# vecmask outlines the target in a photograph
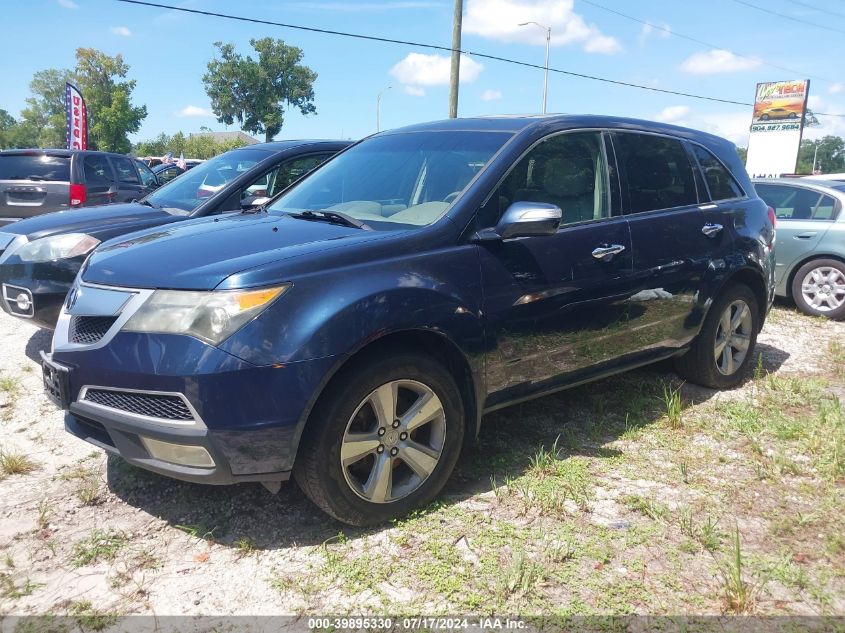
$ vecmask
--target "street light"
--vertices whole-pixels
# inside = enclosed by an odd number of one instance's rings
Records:
[[[384,93],[392,88],[390,85],[378,93],[376,103],[376,131],[379,132],[380,130],[380,102],[381,98]]]
[[[519,26],[535,25],[540,28],[544,29],[546,32],[546,46],[544,83],[543,94],[543,104],[542,111],[545,115],[547,111],[547,93],[548,81],[549,59],[549,52],[551,28],[538,23],[534,21],[528,21],[530,22],[520,23]]]

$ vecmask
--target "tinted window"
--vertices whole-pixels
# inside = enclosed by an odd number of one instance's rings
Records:
[[[280,166],[266,195],[273,196],[280,192],[298,179],[324,162],[332,154],[319,154],[297,158],[289,161]]]
[[[118,157],[113,157],[112,160],[117,173],[118,179],[121,183],[139,184],[139,180],[138,175],[133,165],[133,161],[128,158]]]
[[[769,206],[773,208],[778,219],[813,220],[829,220],[833,218],[835,206],[835,200],[814,190],[784,185],[766,184],[755,184],[755,188],[758,194]]]
[[[178,168],[174,167],[168,167],[157,172],[157,176],[161,184],[167,183],[175,178],[180,172]]]
[[[742,197],[743,192],[735,180],[721,162],[710,152],[702,147],[692,144],[692,148],[704,175],[712,202]]]
[[[70,178],[70,158],[66,156],[32,155],[12,155],[0,155],[0,180],[24,180],[31,179],[36,180],[59,181],[67,182]]]
[[[86,184],[90,185],[105,184],[109,184],[112,180],[111,170],[108,161],[105,156],[97,155],[86,155],[83,162],[85,179]]]
[[[154,173],[144,164],[139,161],[136,161],[136,165],[140,176],[142,184],[146,187],[154,187],[158,185],[158,182]]]
[[[327,210],[340,211],[365,222],[372,228],[381,230],[406,229],[430,224],[439,219],[452,202],[506,141],[512,136],[508,133],[494,132],[437,132],[433,131],[390,134],[369,138],[341,154],[300,182],[273,203],[271,210],[296,213],[306,210]]]
[[[615,133],[614,144],[618,160],[624,168],[628,183],[629,213],[635,213],[698,204],[694,175],[687,153],[680,141],[653,135],[628,133]]]
[[[529,201],[553,204],[562,210],[562,225],[604,218],[610,215],[609,196],[607,190],[607,179],[601,134],[596,132],[556,134],[536,146],[517,163],[499,187],[480,210],[477,221],[477,228],[493,227],[507,208],[514,202]]]

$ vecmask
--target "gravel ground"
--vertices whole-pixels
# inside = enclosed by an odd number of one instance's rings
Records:
[[[2,314],[0,320],[0,447],[5,455],[26,454],[34,462],[32,472],[4,476],[0,483],[0,556],[0,614],[88,613],[139,614],[304,614],[417,609],[444,610],[460,604],[447,589],[435,595],[421,595],[402,524],[369,531],[350,531],[317,511],[291,482],[274,496],[259,485],[208,487],[172,481],[134,468],[64,433],[61,413],[42,395],[38,351],[49,347],[50,334]],[[845,324],[806,318],[783,306],[775,309],[757,345],[766,371],[785,376],[830,376],[829,340],[845,341]],[[659,476],[638,475],[612,463],[601,467],[601,483],[588,502],[564,502],[572,521],[583,505],[585,525],[612,527],[631,519],[631,511],[620,504],[621,495],[657,493],[671,509],[674,498],[697,499],[707,494],[659,482]],[[513,513],[490,482],[494,466],[478,466],[478,453],[471,454],[444,495],[446,506],[437,522],[445,528],[477,520],[506,521],[522,530],[534,515]],[[490,416],[490,430],[483,430],[482,443],[505,445],[498,454],[506,460],[513,416],[542,418],[569,415],[590,395],[623,384],[612,378],[589,390],[582,388],[540,400],[534,409],[517,407]],[[681,584],[674,595],[668,590],[660,605],[639,599],[622,609],[597,603],[589,612],[674,612],[720,613],[712,569],[697,583],[708,588],[700,602],[688,601],[689,587]],[[356,587],[355,572],[341,566],[324,543],[342,544],[346,564],[383,551],[398,567],[374,585],[362,582]],[[750,386],[719,394],[688,386],[684,388],[684,399],[703,410],[748,397]],[[485,554],[458,530],[450,542],[460,560],[474,565]],[[693,431],[684,442],[729,456],[740,449]],[[560,602],[569,590],[563,579],[547,578],[537,587]],[[826,608],[828,612],[845,614],[841,575]],[[586,574],[627,573],[624,566],[609,562],[588,566]],[[635,372],[637,381],[675,380],[660,368]],[[547,609],[512,595],[502,604],[528,612]],[[539,432],[549,446],[560,428]],[[544,525],[562,529],[567,520],[557,516]],[[842,397],[842,381],[832,381],[829,388]],[[812,613],[814,609],[795,606],[784,613]],[[625,438],[604,445],[625,451]],[[330,564],[334,577],[353,581],[325,582]],[[731,476],[728,462],[714,478]],[[659,542],[648,561],[661,558]],[[668,470],[674,456],[663,448]],[[745,517],[751,526],[757,520],[752,512]],[[497,544],[507,552],[514,543]]]

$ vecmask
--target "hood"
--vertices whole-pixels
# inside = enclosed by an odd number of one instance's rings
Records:
[[[61,233],[85,233],[100,237],[104,233],[108,235],[112,230],[122,227],[127,231],[136,230],[149,226],[151,222],[166,222],[182,218],[169,214],[162,210],[136,203],[124,203],[81,208],[50,213],[22,220],[0,228],[1,232],[26,235],[29,241]]]
[[[83,271],[82,278],[88,282],[137,288],[159,288],[197,290],[213,289],[228,277],[240,271],[272,262],[315,253],[334,246],[337,241],[356,243],[384,237],[384,232],[364,230],[321,222],[297,219],[284,215],[268,215],[235,214],[213,218],[204,218],[126,235],[105,243],[95,250]]]

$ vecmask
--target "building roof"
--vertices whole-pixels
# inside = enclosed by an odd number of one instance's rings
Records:
[[[188,137],[209,137],[218,143],[239,140],[243,141],[247,144],[254,144],[259,143],[259,140],[241,131],[218,131],[216,132],[206,132],[190,133]]]

